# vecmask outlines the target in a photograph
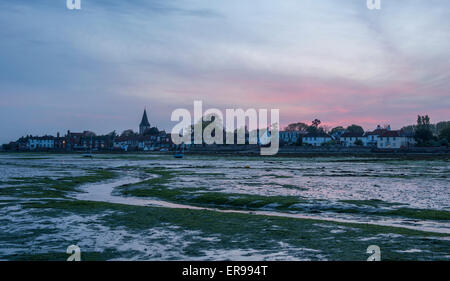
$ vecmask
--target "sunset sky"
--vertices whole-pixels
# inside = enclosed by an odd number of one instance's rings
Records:
[[[60,132],[90,130],[101,133],[132,128],[136,131],[145,106],[151,124],[170,131],[174,123],[169,121],[172,110],[182,107],[192,110],[194,100],[202,100],[205,108],[279,108],[282,125],[298,121],[309,122],[316,117],[329,126],[359,124],[367,130],[375,128],[377,124],[389,124],[395,128],[414,123],[418,114],[429,114],[433,123],[450,119],[450,0],[382,0],[382,10],[368,10],[365,0],[190,0],[151,0],[145,1],[81,0],[82,10],[67,10],[65,0],[0,1],[0,144],[27,134],[40,135]]]

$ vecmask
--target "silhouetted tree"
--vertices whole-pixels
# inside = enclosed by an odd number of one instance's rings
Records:
[[[333,134],[340,131],[344,131],[345,129],[345,128],[341,126],[336,126],[338,127],[333,128],[330,133]]]
[[[124,130],[121,135],[121,137],[127,137],[135,135],[134,131],[131,129],[127,129],[129,130]]]
[[[430,127],[430,119],[428,115],[422,116],[418,115],[417,122],[417,127],[420,128],[425,128],[429,129]]]
[[[450,121],[441,121],[443,122],[439,122],[435,125],[437,133],[440,134],[441,134],[442,130],[443,130],[450,127]]]
[[[364,132],[364,130],[361,126],[353,124],[350,126],[348,126],[346,130],[350,133],[361,134],[365,133]]]
[[[312,126],[316,127],[317,129],[321,123],[322,122],[318,119],[314,119],[312,122]]]
[[[422,116],[418,115],[417,121],[417,125],[414,137],[416,141],[417,141],[419,146],[426,146],[430,145],[430,142],[433,138],[433,134],[430,128],[430,119],[428,115]]]
[[[300,122],[296,123],[293,123],[288,125],[285,129],[287,131],[296,131],[298,132],[307,131],[308,125],[304,123]]]
[[[307,132],[310,133],[316,133],[320,131],[319,126],[321,122],[319,119],[314,119],[311,124],[311,125],[307,127]]]
[[[449,141],[450,143],[450,126],[448,127],[447,127],[441,130],[439,135],[440,139],[446,139],[448,143]]]

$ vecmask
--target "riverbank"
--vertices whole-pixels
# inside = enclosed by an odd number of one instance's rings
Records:
[[[275,157],[331,157],[362,157],[385,158],[427,159],[450,159],[450,149],[447,147],[413,147],[405,149],[381,149],[362,147],[322,147],[300,146],[284,146],[279,148],[278,154],[271,156],[263,156],[268,158]],[[185,155],[208,155],[228,157],[233,156],[261,157],[260,152],[260,147],[255,145],[221,145],[219,146],[211,145],[209,146],[194,146],[184,152]],[[91,154],[99,155],[173,155],[174,151],[134,151],[130,152],[122,151],[96,151]],[[8,153],[29,155],[32,154],[69,154],[81,155],[86,152],[70,151],[0,151],[0,153]]]
[[[283,146],[285,147],[280,147],[278,153],[272,157],[341,157],[352,156],[356,157],[405,158],[411,158],[415,159],[420,158],[431,158],[448,159],[450,155],[450,150],[446,147],[417,147],[405,149],[383,149],[385,150],[362,147],[320,147],[298,146]],[[245,146],[230,146],[194,147],[184,153],[186,154],[197,155],[237,156],[235,155],[246,156],[260,156],[260,147],[247,145]]]

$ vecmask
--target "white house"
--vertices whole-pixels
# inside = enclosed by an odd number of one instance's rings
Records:
[[[52,136],[44,136],[42,137],[32,137],[28,138],[27,145],[27,149],[31,150],[40,149],[53,149],[54,147],[54,137]]]
[[[378,136],[377,143],[377,148],[384,149],[396,149],[406,147],[408,147],[414,144],[414,141],[412,137],[404,135],[401,131],[385,131],[384,133]]]
[[[347,132],[343,134],[340,137],[341,144],[346,147],[356,146],[355,142],[358,140],[360,140],[363,144],[364,146],[364,142],[365,136],[364,138],[363,133],[355,133]]]
[[[119,137],[114,140],[113,147],[116,149],[120,149],[125,151],[132,150],[133,150],[138,147],[139,143],[139,136],[133,135],[131,136],[127,136]]]
[[[344,129],[340,129],[342,130],[338,130],[331,134],[331,136],[334,140],[338,140],[339,141],[342,134],[343,134],[347,131]]]
[[[385,132],[385,130],[378,130],[378,129],[376,130],[371,132],[367,132],[364,134],[364,138],[363,140],[364,146],[377,146],[378,138],[379,136]]]
[[[305,135],[302,137],[302,141],[304,144],[308,144],[314,146],[321,146],[322,144],[330,142],[332,140],[331,136],[323,132],[320,132],[316,133],[309,133]]]
[[[388,131],[390,131],[390,127],[389,125],[385,128],[383,130],[379,124],[376,129],[373,131],[369,131],[364,134],[364,138],[363,140],[364,146],[370,146],[375,147],[377,146],[378,138],[381,135]]]
[[[280,131],[279,133],[279,137],[280,141],[284,142],[284,143],[289,145],[298,143],[300,136],[299,132],[295,131]]]

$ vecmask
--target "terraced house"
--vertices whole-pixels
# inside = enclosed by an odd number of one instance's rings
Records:
[[[295,131],[280,131],[279,134],[279,138],[282,143],[288,145],[290,145],[298,143],[301,136],[299,132]]]
[[[303,136],[302,139],[303,143],[308,145],[315,146],[320,146],[326,143],[331,142],[332,138],[331,136],[323,132],[318,132],[316,133],[309,133]]]
[[[340,141],[343,146],[348,147],[355,146],[358,144],[354,143],[358,140],[360,140],[364,146],[364,141],[365,137],[364,137],[363,133],[359,133],[345,132],[340,137]]]
[[[393,149],[406,148],[414,145],[414,138],[410,136],[408,136],[401,131],[385,131],[379,136],[378,137],[377,144],[377,148],[382,149]]]
[[[388,130],[388,129],[382,129],[381,126],[378,125],[376,130],[367,132],[364,134],[363,143],[364,146],[377,147],[378,139],[378,137]],[[390,127],[388,127],[389,128],[390,130]]]
[[[40,150],[53,149],[55,144],[55,138],[52,136],[48,136],[36,137],[30,136],[27,141],[27,149],[30,150],[35,150],[39,149]]]

